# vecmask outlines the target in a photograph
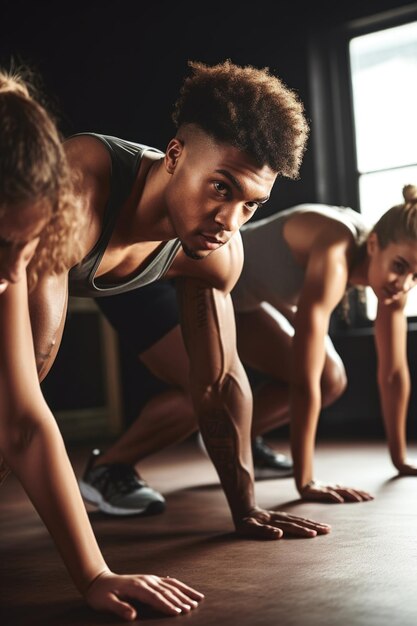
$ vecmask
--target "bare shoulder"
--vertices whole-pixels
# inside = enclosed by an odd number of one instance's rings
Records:
[[[228,243],[205,258],[201,260],[194,260],[187,257],[181,249],[173,265],[171,275],[178,277],[187,277],[199,279],[207,283],[216,289],[229,293],[236,283],[241,273],[243,262],[243,246],[239,231],[231,239]]]
[[[313,250],[320,250],[331,255],[338,253],[345,253],[356,248],[356,244],[353,234],[347,226],[341,222],[328,216],[312,211],[308,212],[296,213],[288,219],[284,227],[284,237],[294,254],[302,258],[305,262]]]
[[[104,144],[97,138],[87,135],[73,136],[64,142],[64,147],[69,165],[74,190],[81,204],[86,221],[85,236],[82,244],[84,252],[88,251],[97,239],[101,229],[101,221],[110,192],[111,172],[111,158]]]
[[[104,144],[98,139],[92,136],[86,135],[82,135],[69,138],[64,143],[64,148],[70,168],[71,174],[76,191],[81,194],[99,196],[103,189],[109,185],[111,173],[111,158]]]
[[[83,172],[99,176],[110,166],[110,156],[103,142],[91,135],[75,135],[64,141],[64,149],[71,168],[79,167]]]

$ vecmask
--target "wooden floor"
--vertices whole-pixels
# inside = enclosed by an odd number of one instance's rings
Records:
[[[396,478],[383,443],[326,443],[317,448],[316,477],[344,483],[371,491],[376,497],[375,501],[361,504],[329,505],[298,502],[292,479],[270,480],[257,483],[258,503],[265,507],[276,507],[333,524],[332,534],[311,539],[286,539],[276,542],[256,542],[237,539],[233,536],[229,514],[213,468],[193,442],[188,443],[155,456],[140,466],[144,477],[167,496],[168,507],[165,514],[146,518],[111,518],[92,512],[91,520],[108,563],[116,571],[174,575],[204,592],[207,599],[190,615],[174,618],[178,624],[263,626],[416,626],[417,619],[417,478]],[[10,476],[0,493],[0,625],[6,626],[97,626],[122,623],[117,618],[93,612],[85,606],[73,588],[45,530],[16,480]],[[81,471],[88,450],[77,448],[69,451],[77,472]],[[168,623],[165,617],[145,618],[155,626]]]

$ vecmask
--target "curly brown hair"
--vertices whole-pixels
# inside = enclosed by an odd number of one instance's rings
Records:
[[[376,233],[378,238],[378,242],[381,248],[385,248],[391,241],[397,243],[406,240],[417,242],[417,186],[409,184],[404,186],[402,191],[404,200],[404,203],[394,206],[382,215],[371,231]]]
[[[29,203],[43,207],[43,215],[48,221],[42,231],[36,252],[28,267],[28,282],[31,290],[35,285],[40,273],[60,273],[74,264],[78,255],[78,241],[77,232],[80,222],[78,206],[73,193],[67,164],[60,137],[55,124],[51,117],[32,95],[31,86],[17,74],[11,74],[0,70],[0,218],[10,211],[15,211]]]
[[[199,62],[188,62],[193,74],[184,80],[172,117],[177,128],[184,124],[194,123],[219,142],[227,143],[250,155],[259,166],[267,165],[278,174],[290,178],[297,178],[305,148],[309,130],[302,103],[296,93],[288,88],[280,79],[270,73],[269,68],[258,69],[251,66],[240,67],[228,60],[217,65],[209,66]]]

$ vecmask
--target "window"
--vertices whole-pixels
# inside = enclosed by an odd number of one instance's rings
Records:
[[[416,113],[417,91],[417,21],[352,38],[349,43],[355,143],[356,148],[357,180],[360,210],[372,225],[388,208],[403,201],[401,191],[403,186],[408,183],[417,184],[417,117]],[[376,299],[372,291],[368,288],[367,299],[367,311],[369,319],[374,319],[376,311]],[[410,315],[417,315],[417,289],[410,293],[406,313]]]

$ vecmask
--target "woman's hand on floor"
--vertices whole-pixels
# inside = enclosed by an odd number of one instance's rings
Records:
[[[278,539],[284,536],[295,536],[309,538],[317,536],[319,534],[325,534],[329,533],[331,529],[330,525],[316,522],[312,520],[281,512],[270,511],[257,508],[252,510],[248,516],[246,516],[237,522],[236,527],[237,534],[244,537],[269,540]]]
[[[397,468],[400,476],[417,476],[417,464],[409,462],[410,461],[406,461],[402,463],[397,465]]]
[[[133,604],[137,607],[138,603],[149,606],[158,611],[173,616],[189,612],[197,606],[204,596],[200,593],[178,580],[174,578],[151,575],[118,575],[111,572],[104,572],[91,583],[84,595],[87,603],[95,610],[112,612],[129,622],[140,616],[140,609],[134,608]]]
[[[372,495],[364,491],[336,484],[326,485],[318,481],[313,480],[300,489],[301,498],[305,500],[314,501],[335,503],[358,502],[370,501],[374,499]]]

